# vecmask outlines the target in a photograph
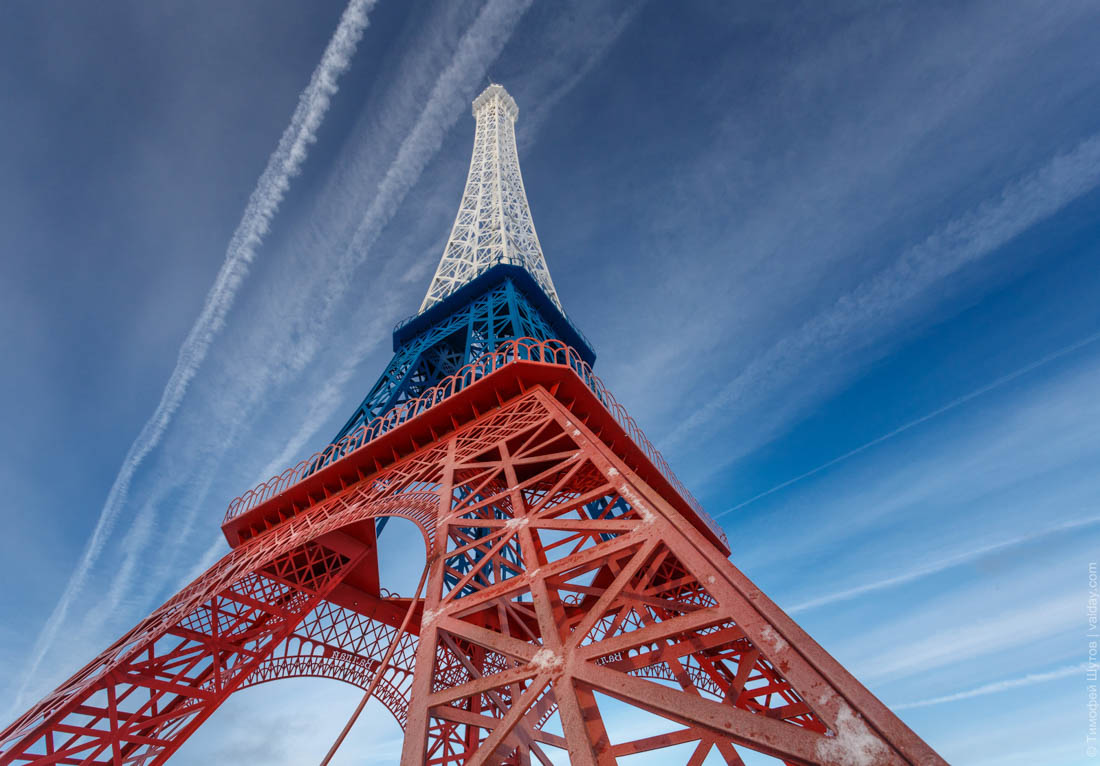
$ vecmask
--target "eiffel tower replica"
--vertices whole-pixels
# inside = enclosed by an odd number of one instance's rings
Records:
[[[402,764],[611,764],[624,757],[658,750],[655,763],[743,763],[741,753],[754,753],[752,762],[831,765],[944,764],[943,760],[730,563],[727,539],[592,370],[595,352],[564,312],[536,235],[521,178],[515,142],[516,102],[500,85],[491,85],[473,102],[476,130],[470,171],[452,233],[418,314],[394,329],[394,358],[330,447],[231,502],[222,529],[232,548],[227,555],[4,730],[0,738],[1,764],[163,764],[235,690],[290,677],[316,676],[355,684],[388,709],[405,730]],[[378,536],[389,517],[407,518],[422,532],[425,564],[419,587],[407,598],[379,587]],[[608,731],[653,715],[664,720],[642,732],[612,739]]]

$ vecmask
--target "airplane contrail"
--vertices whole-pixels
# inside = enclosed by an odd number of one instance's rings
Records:
[[[788,613],[793,614],[851,598],[905,584],[984,557],[992,553],[1016,547],[1054,534],[1092,526],[1100,523],[1100,515],[1050,526],[1033,533],[986,545],[948,557],[898,575],[818,597],[787,608]]]
[[[339,256],[323,278],[328,286],[310,301],[291,308],[283,306],[279,321],[288,322],[293,315],[304,322],[307,317],[313,330],[324,328],[333,315],[332,308],[349,289],[351,271],[367,257],[369,246],[390,221],[429,162],[437,154],[446,133],[462,113],[467,103],[462,95],[467,85],[480,79],[485,68],[496,59],[529,6],[531,1],[489,0],[461,38],[450,62],[443,68],[416,123],[403,140],[356,231],[351,245],[324,246],[324,250],[340,249]],[[150,520],[156,513],[160,497],[174,488],[161,485],[138,511],[122,543],[123,557],[99,614],[84,623],[89,632],[103,625],[102,616],[113,613],[122,603],[138,573],[137,564],[144,552],[147,537],[156,526]],[[245,401],[234,401],[231,431],[245,426],[252,408],[265,397],[265,392],[295,374],[323,347],[324,332],[317,331],[311,336],[283,337],[281,351],[271,355],[279,360],[294,359],[288,368],[277,371],[256,368],[251,373],[263,383],[249,391]],[[369,334],[359,346],[348,350],[348,361],[356,361],[381,335]],[[182,517],[183,535],[189,531],[199,503],[187,501]],[[165,556],[157,576],[170,572],[179,551],[175,548]],[[331,385],[339,382],[337,373],[314,395],[314,399],[331,394]],[[349,377],[354,366],[346,369]],[[205,488],[194,494],[200,497]]]
[[[90,569],[101,554],[129,492],[131,482],[139,466],[160,441],[224,321],[294,176],[299,173],[337,89],[338,78],[348,67],[368,22],[368,14],[378,0],[350,0],[306,88],[302,92],[290,123],[270,157],[227,248],[226,257],[200,313],[179,351],[177,362],[157,406],[130,447],[109,492],[91,536],[63,592],[36,641],[12,705],[18,708],[30,683],[87,578]]]
[[[939,408],[824,463],[804,473],[787,480],[715,515],[714,518],[719,518],[754,503],[759,500],[816,474],[932,419],[1018,378],[1100,339],[1100,331],[1058,350],[1042,358],[1003,376],[948,403]]]
[[[1079,665],[1067,666],[1049,672],[1029,674],[1018,678],[1004,680],[988,684],[966,691],[934,698],[891,706],[896,711],[931,706],[1009,690],[1077,675],[1083,679],[1089,668],[1089,663],[1083,663]]]

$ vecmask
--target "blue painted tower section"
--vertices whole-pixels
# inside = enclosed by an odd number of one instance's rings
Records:
[[[407,400],[417,397],[467,363],[495,350],[506,341],[526,337],[542,340],[556,338],[570,345],[591,365],[595,360],[595,353],[590,344],[543,291],[525,268],[501,263],[487,270],[432,307],[398,325],[393,332],[394,357],[361,404],[337,435],[334,441]]]
[[[334,443],[359,427],[424,394],[448,376],[509,341],[527,337],[537,340],[558,339],[574,349],[590,367],[596,361],[592,345],[564,314],[536,234],[521,175],[513,130],[519,107],[502,86],[491,84],[472,104],[476,127],[470,168],[457,215],[441,259],[418,314],[399,324],[393,332],[393,359],[336,436]],[[449,560],[445,578],[452,587],[458,580],[454,574],[480,568],[480,553],[472,552],[473,564],[465,555]],[[612,515],[623,512],[596,501],[585,507],[589,515]],[[523,571],[517,542],[501,552],[504,557],[517,563],[513,575]],[[466,539],[476,539],[488,533],[483,526],[462,529]],[[387,521],[379,518],[374,529],[380,532]]]
[[[394,358],[332,442],[337,441],[361,425],[418,396],[461,367],[511,340],[528,336],[538,340],[559,339],[572,346],[590,366],[595,360],[595,353],[590,344],[523,267],[507,264],[499,264],[490,268],[427,310],[404,321],[395,328],[393,335]],[[486,531],[481,528],[472,528],[467,532],[476,538]],[[387,518],[376,521],[376,532],[382,532]],[[505,557],[512,555],[519,561],[517,551],[503,551]]]

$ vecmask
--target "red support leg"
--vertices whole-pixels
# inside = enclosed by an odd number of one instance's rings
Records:
[[[188,589],[189,598],[175,598],[46,701],[5,732],[3,763],[70,764],[164,762],[203,721],[240,685],[357,561],[310,542],[273,559],[263,570],[248,573],[219,588],[224,560]]]
[[[748,582],[702,534],[554,398],[538,390],[492,418],[510,413],[525,426],[491,439],[491,416],[485,416],[476,443],[457,439],[443,479],[450,489],[437,536],[438,567],[455,575],[450,588],[437,575],[430,598],[430,638],[421,642],[403,762],[440,764],[515,762],[531,742],[568,749],[572,763],[613,763],[616,756],[696,742],[688,762],[699,762],[715,747],[728,763],[742,763],[736,748],[753,749],[791,763],[942,764],[940,759]],[[682,724],[670,734],[617,743],[610,741],[594,693]],[[599,496],[624,512],[592,520],[582,506]],[[554,699],[549,718],[536,709],[540,700]],[[565,737],[543,728],[555,716]],[[507,555],[518,549],[518,562]]]

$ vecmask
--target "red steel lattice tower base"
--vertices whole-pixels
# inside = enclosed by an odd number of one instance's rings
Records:
[[[757,751],[785,763],[857,766],[945,763],[730,563],[726,539],[590,369],[595,354],[561,311],[526,205],[512,131],[518,107],[496,84],[474,101],[477,129],[469,179],[452,235],[420,314],[395,330],[395,359],[331,447],[234,501],[222,526],[232,551],[0,734],[0,764],[163,764],[230,694],[243,687],[299,676],[333,678],[362,687],[385,706],[405,729],[402,764],[611,764],[626,756],[661,750],[660,763],[742,762],[739,751]],[[403,599],[379,587],[378,535],[389,516],[409,519],[423,532],[426,590]],[[630,709],[664,718],[663,729],[613,737]]]
[[[649,445],[594,378],[582,379],[587,366],[560,343],[514,342],[446,381],[434,401],[378,437],[227,521],[233,551],[4,732],[2,764],[163,763],[233,690],[288,676],[327,676],[367,687],[410,602],[369,594],[375,518],[398,515],[416,523],[424,535],[429,587],[374,694],[406,727],[403,764],[551,763],[565,749],[572,764],[614,763],[616,757],[690,743],[692,765],[716,749],[728,763],[741,763],[737,748],[749,748],[795,764],[943,764],[942,760],[730,563],[723,543],[650,456]],[[616,700],[678,723],[672,732],[620,742],[609,739],[598,698]],[[610,512],[594,518],[584,509],[598,499]]]

